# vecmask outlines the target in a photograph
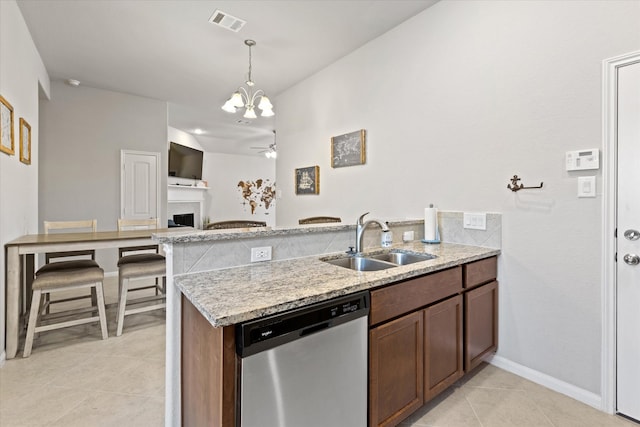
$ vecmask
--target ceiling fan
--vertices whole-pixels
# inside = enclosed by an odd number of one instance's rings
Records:
[[[274,142],[267,147],[250,147],[248,148],[253,149],[262,150],[257,153],[265,153],[266,158],[274,158],[274,160],[277,156],[277,149],[275,137],[276,133],[275,129],[273,132],[274,136]]]

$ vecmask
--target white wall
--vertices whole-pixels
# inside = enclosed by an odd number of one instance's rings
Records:
[[[115,230],[120,213],[120,166],[122,149],[161,153],[161,171],[167,171],[167,104],[163,101],[83,86],[72,87],[60,81],[56,81],[51,84],[52,92],[51,100],[41,103],[41,135],[40,154],[45,161],[40,163],[39,192],[39,217],[41,222],[45,220],[67,220],[97,218],[99,231]],[[106,272],[116,272],[117,251],[98,251],[97,260]],[[167,173],[161,175],[160,224],[166,224],[167,189]]]
[[[49,77],[17,5],[14,0],[0,1],[0,94],[12,105],[14,112],[15,155],[11,156],[0,152],[0,245],[4,248],[4,244],[26,233],[36,233],[38,229],[38,186],[39,140],[40,131],[38,106],[39,94],[45,98],[49,93]],[[19,162],[19,120],[21,116],[31,125],[31,166]],[[5,338],[5,257],[0,255],[0,323],[0,363],[4,360]]]
[[[299,217],[320,214],[338,215],[350,223],[367,210],[379,218],[421,218],[423,208],[431,203],[444,210],[488,211],[503,212],[503,251],[500,260],[500,356],[595,395],[600,395],[601,349],[600,275],[602,200],[600,185],[601,171],[567,172],[564,168],[564,151],[601,146],[601,60],[640,49],[640,2],[614,1],[443,1],[281,94],[277,99],[278,159],[276,175],[283,196],[277,203],[278,225],[294,225]],[[330,168],[330,137],[364,128],[368,132],[366,165],[335,169]],[[320,165],[320,196],[295,196],[293,182],[294,168]],[[577,176],[597,175],[598,198],[577,199]],[[513,193],[505,187],[515,173],[529,186],[544,182],[544,189]]]
[[[238,185],[239,181],[254,181],[261,179],[271,184],[275,183],[276,160],[264,157],[214,153],[205,153],[204,160],[203,178],[207,180],[210,188],[205,197],[205,216],[209,216],[211,222],[230,220],[250,220],[265,221],[268,226],[274,226],[276,221],[276,205],[275,200],[267,210],[264,202],[260,202],[253,215],[249,206],[242,197],[242,192]]]

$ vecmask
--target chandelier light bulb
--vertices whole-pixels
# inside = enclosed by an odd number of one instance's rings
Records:
[[[233,104],[231,100],[232,99],[228,99],[222,107],[222,111],[223,110],[229,113],[234,113],[236,112],[236,108]]]
[[[256,113],[255,115],[254,107],[252,106],[247,106],[245,113],[243,116],[243,117],[251,119],[253,119],[257,118]]]
[[[273,106],[270,101],[266,95],[263,95],[258,106],[258,108],[260,108],[262,110],[268,109],[269,110],[273,108]]]

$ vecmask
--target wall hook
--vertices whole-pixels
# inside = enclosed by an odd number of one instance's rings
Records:
[[[518,181],[522,180],[517,176],[517,175],[515,175],[510,179],[511,183],[507,185],[507,188],[514,192],[516,192],[523,189],[535,189],[542,188],[543,186],[543,182],[541,182],[539,186],[532,186],[526,187],[522,184],[518,184]]]

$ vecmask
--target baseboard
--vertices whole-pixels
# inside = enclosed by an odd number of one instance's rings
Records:
[[[110,272],[105,272],[104,275],[106,277],[117,277],[118,275],[118,270]]]
[[[548,375],[516,363],[500,356],[495,355],[486,360],[488,363],[529,380],[543,386],[572,398],[602,411],[603,409],[601,396],[557,379]]]

